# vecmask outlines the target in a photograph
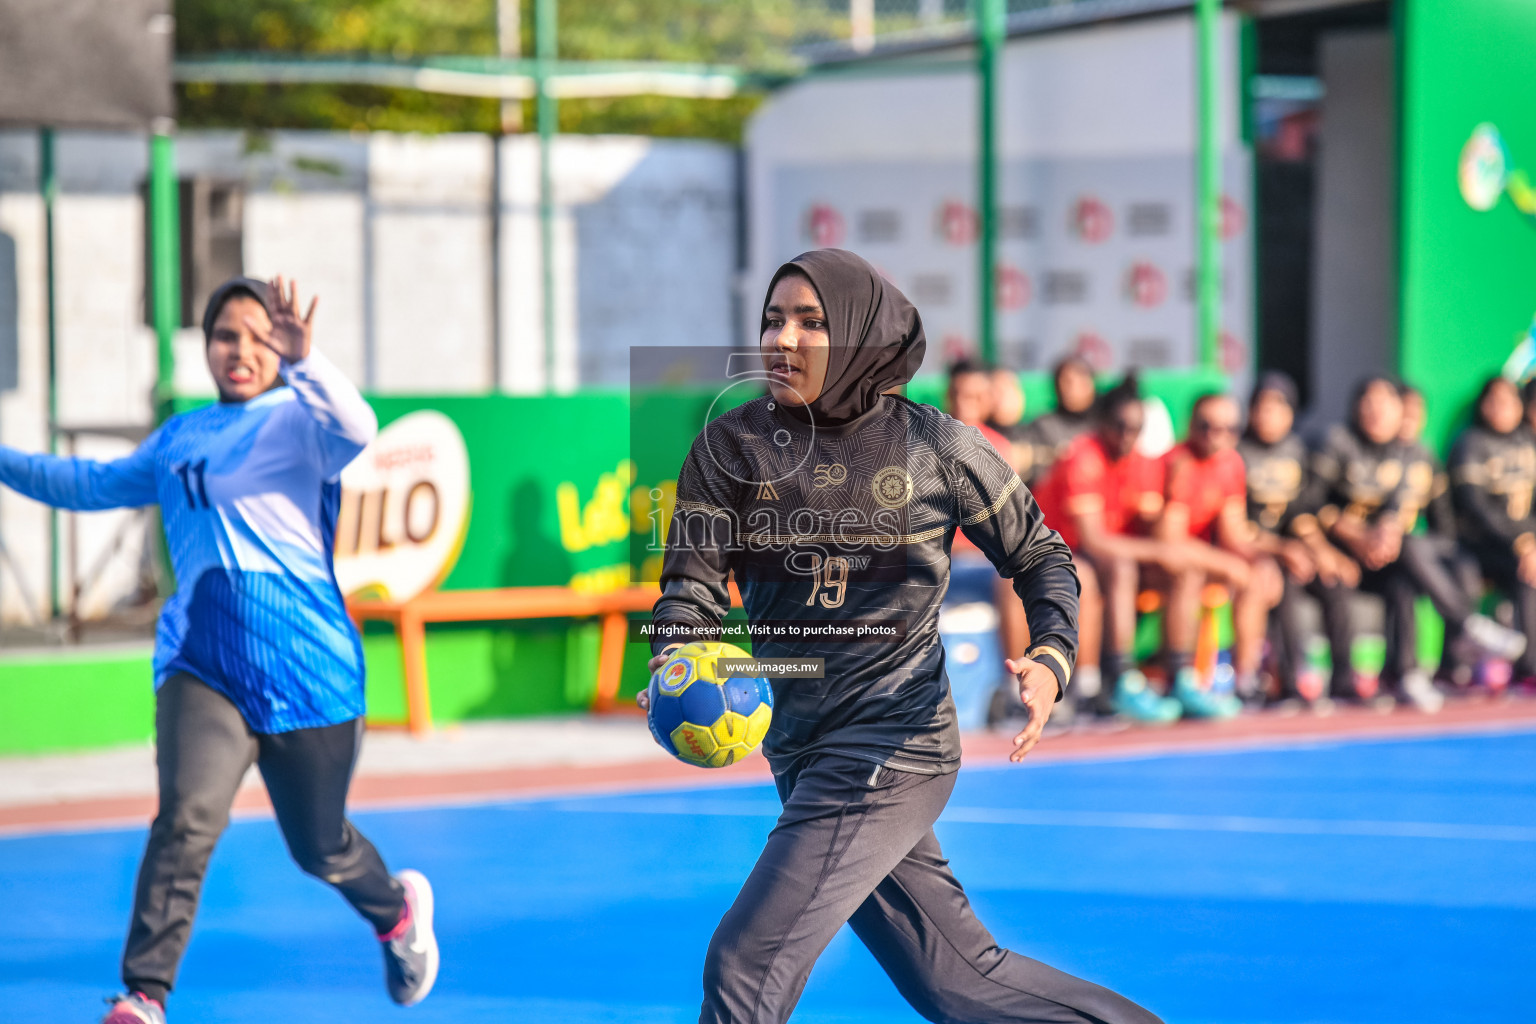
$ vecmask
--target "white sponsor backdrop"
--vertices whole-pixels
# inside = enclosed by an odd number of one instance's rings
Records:
[[[1079,352],[1100,369],[1191,366],[1195,361],[1193,160],[1187,156],[1008,161],[1002,177],[998,285],[999,360],[1016,369],[1041,370],[1065,354]],[[977,214],[972,202],[974,170],[968,163],[880,162],[780,168],[775,177],[774,251],[779,261],[811,247],[838,246],[853,249],[873,262],[919,306],[930,341],[930,365],[976,351]],[[1226,170],[1224,359],[1234,371],[1248,366],[1250,290],[1249,162],[1245,152],[1229,157]]]
[[[1080,352],[1101,369],[1192,366],[1196,362],[1193,25],[1182,15],[1011,41],[1005,55],[1000,122],[999,360],[1017,369],[1043,369],[1068,352]],[[847,247],[871,260],[919,305],[930,341],[929,373],[976,347],[976,249],[975,76],[959,54],[950,66],[916,65],[904,73],[892,66],[810,80],[774,95],[748,130],[752,269],[743,312],[755,332],[760,288],[776,265],[808,248]],[[1239,389],[1249,380],[1253,334],[1251,157],[1239,137],[1235,109],[1224,110],[1224,304],[1222,360]],[[1224,34],[1224,97],[1237,96],[1236,28],[1229,17]]]

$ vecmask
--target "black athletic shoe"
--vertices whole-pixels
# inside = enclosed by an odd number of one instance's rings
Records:
[[[395,877],[404,890],[407,912],[406,916],[393,932],[381,938],[386,970],[386,985],[390,998],[399,1005],[411,1007],[425,998],[433,987],[439,966],[439,951],[433,930],[433,896],[431,886],[423,875],[413,870],[403,870]]]

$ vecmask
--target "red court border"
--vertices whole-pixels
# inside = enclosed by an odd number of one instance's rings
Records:
[[[1430,716],[1400,711],[1389,715],[1351,707],[1328,717],[1259,715],[1224,722],[1181,722],[1165,728],[1089,727],[1048,737],[1030,754],[1027,763],[1133,758],[1349,741],[1388,740],[1536,730],[1536,700],[1520,698],[1500,702],[1471,700],[1449,704],[1440,715]],[[753,784],[771,778],[762,756],[754,756],[728,769],[707,772],[667,759],[593,765],[551,765],[434,773],[361,775],[353,783],[350,806],[355,809],[416,808],[489,803],[504,799]],[[0,836],[147,826],[155,811],[155,798],[147,794],[0,806]],[[964,761],[971,766],[1005,764],[1013,744],[1001,734],[981,733],[965,736]],[[262,788],[243,788],[234,803],[237,817],[270,815],[270,805]]]

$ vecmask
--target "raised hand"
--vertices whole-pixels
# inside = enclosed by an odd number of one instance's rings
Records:
[[[310,352],[312,337],[312,322],[319,297],[312,298],[307,311],[301,318],[298,312],[299,306],[295,281],[287,281],[280,274],[269,283],[268,309],[271,323],[269,328],[247,315],[243,321],[254,338],[278,354],[284,361],[292,363],[304,359]]]

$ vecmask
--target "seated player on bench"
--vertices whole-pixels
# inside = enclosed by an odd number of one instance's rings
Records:
[[[1151,569],[1165,578],[1182,564],[1173,548],[1150,536],[1163,506],[1163,473],[1161,463],[1136,451],[1145,415],[1135,378],[1131,376],[1101,396],[1096,407],[1094,430],[1075,439],[1037,488],[1036,495],[1047,523],[1059,532],[1071,550],[1081,583],[1079,660],[1073,684],[1080,701],[1145,722],[1169,722],[1181,717],[1179,702],[1156,694],[1136,667],[1132,654],[1137,612],[1136,603],[1144,572]],[[1110,701],[1099,700],[1100,680],[1106,676],[1112,688]]]
[[[1053,373],[1056,409],[1029,422],[1023,432],[1019,472],[1024,482],[1032,488],[1040,484],[1071,443],[1080,436],[1091,431],[1095,425],[1094,411],[1096,388],[1093,370],[1080,356],[1069,356],[1056,364]]]
[[[1156,532],[1167,543],[1187,546],[1187,563],[1169,582],[1164,622],[1171,690],[1189,717],[1212,718],[1232,717],[1240,710],[1242,700],[1262,699],[1259,672],[1269,613],[1279,603],[1284,585],[1277,562],[1258,542],[1247,516],[1246,475],[1242,458],[1236,450],[1239,427],[1238,403],[1226,395],[1209,394],[1197,399],[1191,414],[1188,439],[1166,454],[1165,505]],[[1193,661],[1202,606],[1202,592],[1209,581],[1224,584],[1231,595],[1234,641],[1235,694],[1216,692],[1200,687]]]
[[[1400,440],[1402,400],[1398,384],[1384,376],[1368,377],[1357,386],[1348,426],[1335,427],[1313,460],[1318,525],[1362,566],[1361,590],[1381,596],[1386,602],[1387,658],[1383,677],[1398,702],[1430,713],[1440,710],[1444,699],[1418,661],[1415,601],[1421,595],[1429,596],[1445,619],[1448,637],[1462,637],[1485,653],[1512,659],[1524,651],[1523,638],[1474,610],[1462,584],[1451,575],[1422,537],[1406,534],[1418,516],[1406,472],[1406,452]],[[1349,668],[1335,663],[1335,696],[1375,702],[1376,686],[1368,677],[1353,673],[1353,688],[1339,673]],[[1348,591],[1320,592],[1326,619],[1350,622]]]
[[[1287,374],[1272,371],[1260,375],[1250,402],[1247,428],[1237,447],[1246,467],[1248,516],[1256,545],[1279,560],[1284,571],[1284,588],[1281,601],[1272,614],[1279,690],[1277,702],[1295,706],[1301,701],[1320,710],[1327,709],[1326,680],[1305,662],[1305,631],[1300,620],[1300,598],[1303,588],[1352,588],[1359,584],[1359,567],[1326,539],[1305,506],[1308,454],[1304,440],[1292,430],[1297,402],[1297,386]],[[1324,623],[1341,663],[1348,665],[1352,633]]]
[[[1474,408],[1474,422],[1460,437],[1451,451],[1450,470],[1459,539],[1476,560],[1483,575],[1514,600],[1516,624],[1527,643],[1514,667],[1515,676],[1524,682],[1536,681],[1536,518],[1532,514],[1533,489],[1536,485],[1536,436],[1522,427],[1522,401],[1513,383],[1497,375],[1485,382]]]

